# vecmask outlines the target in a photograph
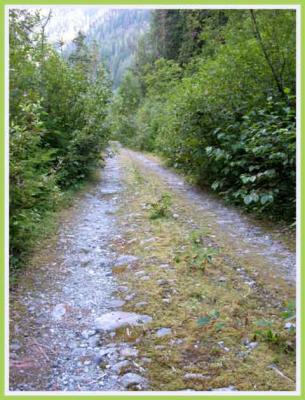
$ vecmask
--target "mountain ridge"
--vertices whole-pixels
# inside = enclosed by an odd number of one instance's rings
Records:
[[[148,29],[150,20],[151,10],[147,9],[124,9],[93,7],[58,8],[54,7],[52,9],[52,17],[46,31],[50,41],[56,46],[62,41],[64,53],[69,54],[73,48],[73,40],[81,30],[85,35],[88,43],[96,42],[98,46],[101,58],[109,72],[114,88],[118,86],[125,71],[132,63],[140,36]]]

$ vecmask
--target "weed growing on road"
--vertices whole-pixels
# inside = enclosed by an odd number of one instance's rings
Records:
[[[137,166],[134,166],[133,169],[134,178],[137,184],[141,185],[145,183],[145,179]]]
[[[206,232],[202,230],[197,230],[199,231],[194,231],[190,233],[189,239],[191,243],[191,247],[188,251],[184,257],[185,261],[186,261],[190,268],[193,268],[201,270],[204,272],[208,264],[212,264],[213,258],[218,252],[217,248],[211,247],[203,247],[203,243]]]
[[[289,301],[286,305],[284,310],[281,315],[285,323],[285,332],[282,328],[282,325],[276,324],[272,321],[268,320],[259,320],[254,323],[258,328],[254,334],[254,338],[267,343],[278,351],[281,351],[285,353],[295,352],[295,324],[290,322],[291,320],[295,320],[296,316],[295,311],[295,301]]]
[[[205,248],[192,248],[192,249],[185,257],[186,260],[190,268],[200,269],[204,272],[207,266],[207,265],[212,263],[213,256],[217,253],[215,249],[211,248],[203,247]]]
[[[156,202],[150,203],[151,211],[150,215],[150,219],[156,219],[168,217],[170,216],[170,208],[172,204],[172,198],[170,193],[164,192],[161,196]]]

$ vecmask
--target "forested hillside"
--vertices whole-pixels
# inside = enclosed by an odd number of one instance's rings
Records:
[[[72,7],[65,8],[63,13],[61,8],[54,8],[50,9],[52,15],[46,27],[47,37],[59,51],[68,56],[74,49],[73,43],[73,39],[77,34],[79,30],[86,35],[86,43],[92,46],[96,43],[98,44],[100,58],[108,70],[114,89],[118,86],[123,75],[133,62],[139,38],[148,28],[151,14],[150,9],[110,9],[92,6],[78,8]],[[47,14],[47,10],[42,14]]]
[[[194,181],[216,192],[230,202],[239,205],[247,210],[294,222],[295,212],[295,10],[154,10],[149,32],[141,37],[134,66],[126,75],[113,101],[110,119],[114,136],[124,144],[143,150],[154,151],[163,155],[171,165],[180,170]]]
[[[42,17],[39,12],[35,13],[24,10],[10,10],[10,239],[11,265],[13,269],[24,257],[42,234],[42,230],[47,224],[46,216],[65,202],[65,193],[90,175],[100,163],[101,153],[110,135],[105,123],[107,108],[111,94],[111,84],[99,59],[98,48],[88,46],[85,42],[85,37],[81,34],[74,39],[74,50],[66,61],[48,42],[44,31],[49,17]]]
[[[121,81],[122,76],[128,67],[130,67],[134,59],[139,38],[148,28],[150,16],[150,10],[121,9],[119,10],[114,9],[108,11],[105,15],[103,21],[97,20],[90,26],[87,35],[89,42],[97,42],[100,47],[100,54],[102,59],[110,73],[110,77],[113,83],[115,89]]]

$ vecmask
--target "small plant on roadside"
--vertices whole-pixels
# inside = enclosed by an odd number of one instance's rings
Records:
[[[259,329],[256,330],[254,334],[254,340],[260,340],[286,353],[295,351],[295,346],[294,329],[284,332],[277,328],[273,326],[273,322],[266,320],[259,320],[254,323]]]
[[[213,258],[218,252],[217,248],[209,247],[203,247],[204,241],[204,236],[206,235],[206,231],[198,230],[197,231],[193,231],[190,235],[189,239],[191,243],[191,248],[187,254],[185,258],[190,267],[204,271],[207,265],[212,263]]]
[[[145,181],[145,180],[138,167],[134,167],[133,170],[135,180],[137,184],[142,185]]]
[[[259,340],[266,343],[270,346],[274,348],[278,351],[286,353],[291,353],[295,352],[295,334],[289,331],[285,332],[278,332],[273,329],[263,329],[255,332],[254,339]]]
[[[198,318],[197,321],[197,325],[200,327],[202,327],[216,321],[219,317],[220,315],[219,311],[215,310],[212,310],[206,315]]]
[[[220,332],[225,326],[226,325],[225,322],[217,322],[214,327],[216,332]]]
[[[203,248],[192,254],[189,260],[190,264],[191,267],[194,268],[202,270],[204,272],[205,269],[207,265],[212,263],[213,256],[216,254],[215,249],[211,248]]]
[[[150,203],[151,212],[150,215],[150,219],[156,219],[168,217],[170,216],[170,209],[172,202],[172,198],[170,194],[166,192],[161,195],[161,196],[156,202]]]
[[[268,329],[264,330],[256,331],[255,336],[256,337],[261,338],[262,341],[267,342],[274,344],[279,344],[280,338],[279,334],[274,331],[271,329]]]
[[[207,235],[207,231],[203,230],[196,230],[192,232],[191,232],[190,236],[190,240],[194,246],[195,245],[198,246],[202,244],[203,242],[203,238]]]
[[[217,254],[217,250],[215,248],[209,247],[195,247],[193,246],[189,252],[185,257],[186,262],[187,262],[190,268],[198,269],[204,272],[207,265],[212,263],[213,259],[213,257]]]
[[[295,320],[296,316],[296,311],[295,300],[288,302],[285,307],[285,309],[282,313],[282,318],[286,321]]]
[[[254,339],[261,339],[261,342],[262,341],[274,344],[278,344],[279,340],[279,336],[272,328],[273,323],[272,322],[267,320],[262,319],[260,320],[255,321],[255,325],[259,328],[255,331],[254,335]]]

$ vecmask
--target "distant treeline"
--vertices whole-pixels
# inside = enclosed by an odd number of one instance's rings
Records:
[[[250,211],[293,222],[295,217],[295,151],[296,147],[295,120],[295,38],[296,17],[294,10],[154,10],[149,31],[140,39],[134,65],[125,76],[113,101],[109,118],[113,136],[125,144],[144,150],[155,151],[165,156],[169,163],[203,186],[207,186],[230,202],[241,206]]]

